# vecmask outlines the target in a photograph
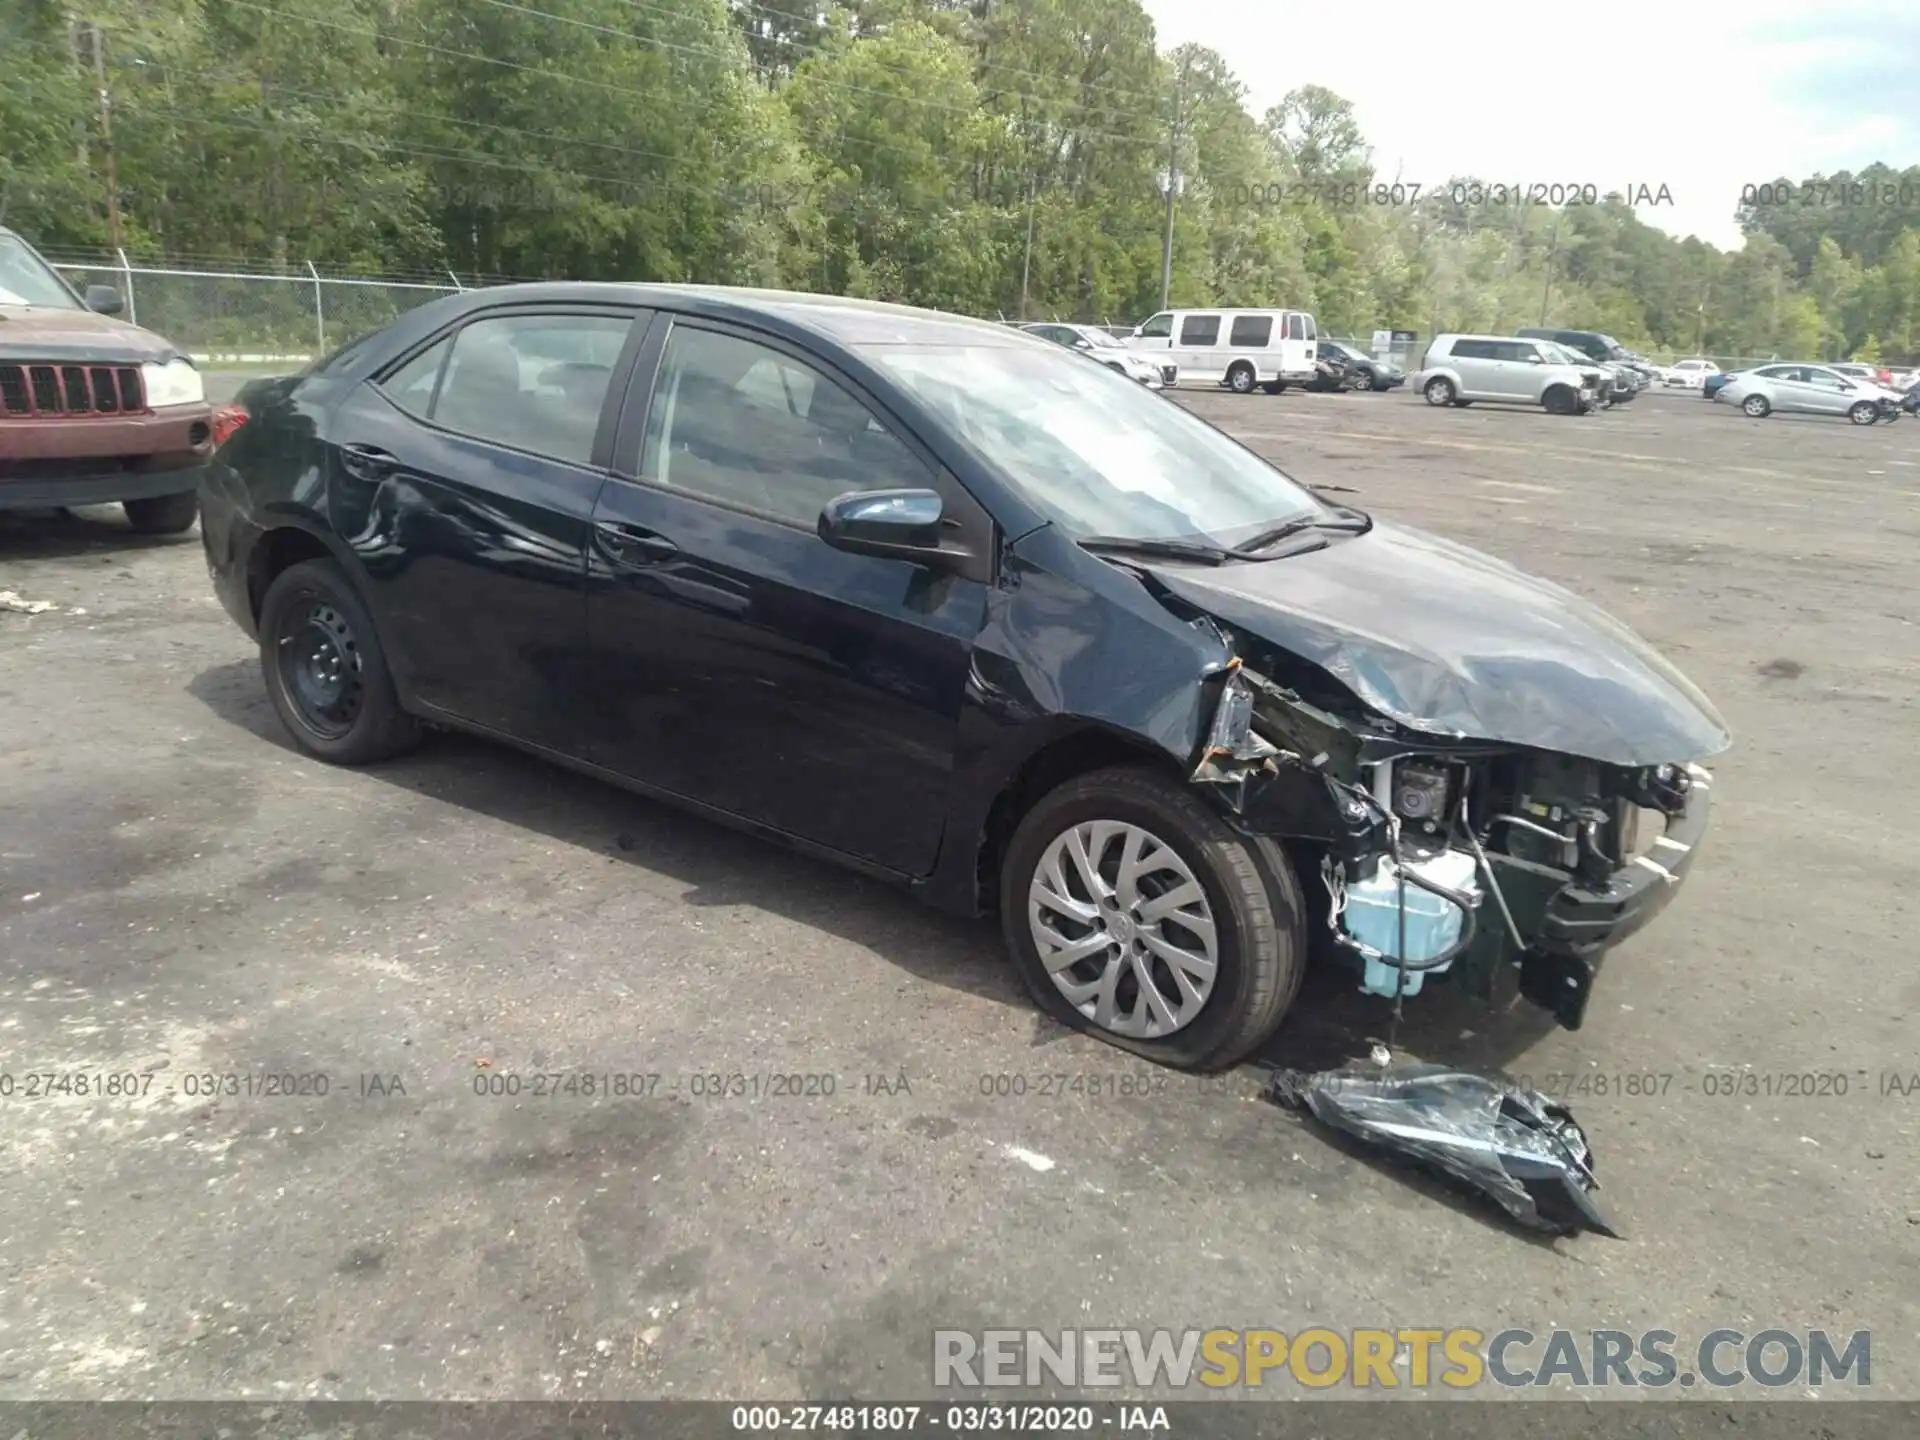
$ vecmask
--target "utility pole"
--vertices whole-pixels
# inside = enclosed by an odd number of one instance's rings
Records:
[[[1543,289],[1539,325],[1544,328],[1546,322],[1553,270],[1553,265],[1557,252],[1557,236],[1564,210],[1556,214],[1550,238],[1549,252],[1546,264],[1546,273]]]
[[[1169,307],[1176,199],[1182,184],[1178,166],[1186,68],[1184,61],[1177,75],[1172,124],[1170,135],[1168,168],[1165,175],[1166,207],[1165,231],[1163,245],[1163,268],[1161,310]]]
[[[121,221],[118,201],[116,168],[111,119],[111,98],[101,27],[96,23],[90,23],[89,28],[100,109],[100,121],[104,154],[109,244],[117,253],[122,245]]]
[[[1029,173],[1029,211],[1027,228],[1019,315],[1023,322],[1027,319],[1030,275],[1034,230],[1036,191],[1036,177]]]

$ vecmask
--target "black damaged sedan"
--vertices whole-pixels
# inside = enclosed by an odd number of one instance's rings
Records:
[[[1209,1070],[1243,1059],[1275,1031],[1309,962],[1347,966],[1360,987],[1401,1002],[1440,982],[1504,1003],[1515,989],[1577,1028],[1601,952],[1645,924],[1674,893],[1704,837],[1712,757],[1730,738],[1711,703],[1633,633],[1570,593],[1475,552],[1329,503],[1187,411],[1038,338],[944,314],[822,296],[691,287],[560,284],[472,291],[427,305],[294,377],[253,382],[202,487],[204,545],[218,596],[259,645],[267,694],[294,741],[320,760],[358,765],[402,754],[430,727],[471,730],[890,880],[954,911],[996,914],[1036,1001],[1057,1018],[1163,1064]]]

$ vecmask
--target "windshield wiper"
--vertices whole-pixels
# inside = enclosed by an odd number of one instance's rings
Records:
[[[1259,534],[1233,549],[1232,555],[1246,557],[1296,535],[1311,530],[1363,534],[1372,527],[1371,518],[1359,512],[1342,510],[1331,516],[1310,515],[1295,518]]]
[[[1189,560],[1219,566],[1240,552],[1200,542],[1152,538],[1133,538],[1117,536],[1092,536],[1079,538],[1077,544],[1095,555],[1134,555]]]

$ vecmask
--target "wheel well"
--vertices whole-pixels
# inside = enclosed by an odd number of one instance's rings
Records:
[[[256,542],[250,555],[248,569],[248,597],[252,616],[257,623],[265,594],[276,577],[293,565],[312,559],[330,559],[332,554],[321,541],[307,531],[292,527],[285,527],[268,531]]]
[[[1025,760],[995,797],[984,824],[976,859],[976,890],[978,907],[989,914],[997,910],[1000,866],[1010,840],[1027,812],[1048,793],[1075,777],[1119,764],[1137,764],[1173,773],[1174,769],[1166,755],[1148,744],[1101,729],[1087,728],[1067,734],[1041,747]]]
[[[1230,376],[1239,371],[1244,371],[1250,373],[1257,373],[1254,365],[1249,361],[1243,358],[1234,361],[1229,365],[1226,374]]]

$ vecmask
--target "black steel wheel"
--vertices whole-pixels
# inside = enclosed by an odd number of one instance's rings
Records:
[[[269,696],[285,728],[302,750],[333,763],[362,764],[404,753],[419,741],[418,724],[401,709],[372,619],[340,568],[332,561],[312,559],[286,569],[271,583],[262,602],[259,627],[262,666]]]

